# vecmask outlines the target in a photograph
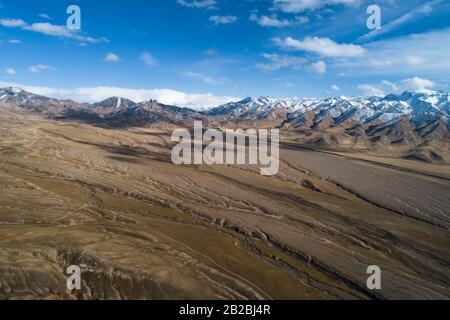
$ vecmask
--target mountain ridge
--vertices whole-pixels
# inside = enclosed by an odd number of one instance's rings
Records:
[[[262,127],[279,128],[288,135],[292,133],[294,141],[328,147],[372,151],[384,154],[394,154],[402,157],[430,162],[450,162],[450,98],[448,93],[443,91],[414,92],[406,91],[399,95],[391,94],[384,97],[358,97],[304,98],[277,99],[272,97],[246,98],[237,102],[231,102],[203,112],[181,107],[162,104],[155,99],[137,103],[123,97],[112,97],[93,104],[79,103],[72,100],[60,100],[30,93],[19,88],[8,87],[0,90],[0,102],[12,105],[26,112],[36,113],[51,119],[69,121],[80,121],[98,126],[116,128],[139,127],[151,126],[192,127],[194,121],[203,121],[205,127],[240,128]]]
[[[345,96],[322,98],[276,98],[268,96],[255,97],[248,97],[236,102],[231,102],[203,111],[196,111],[191,108],[163,104],[153,99],[137,103],[124,97],[114,96],[95,103],[80,103],[70,99],[61,99],[51,98],[25,91],[19,87],[0,88],[0,102],[12,102],[21,106],[41,104],[47,102],[56,102],[65,103],[69,107],[77,106],[91,109],[101,114],[110,113],[119,109],[128,108],[138,105],[144,105],[154,103],[164,106],[186,110],[213,116],[220,116],[234,110],[234,117],[243,115],[250,112],[255,114],[262,113],[269,117],[268,112],[284,109],[290,113],[319,110],[324,111],[323,107],[327,105],[341,110],[350,108],[363,109],[367,107],[374,110],[387,112],[406,114],[414,110],[408,109],[408,105],[401,104],[405,102],[414,108],[420,105],[424,108],[428,108],[430,112],[435,112],[450,118],[450,97],[448,93],[441,90],[422,92],[406,91],[400,94],[390,94],[383,97],[370,96],[366,97],[353,97]],[[341,113],[336,110],[328,109],[333,112],[332,117],[337,118]]]

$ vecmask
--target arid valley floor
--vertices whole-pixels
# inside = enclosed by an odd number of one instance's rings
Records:
[[[229,166],[175,166],[170,159],[170,129],[166,128],[105,129],[81,123],[46,120],[39,116],[21,114],[2,108],[0,115],[0,299],[401,299],[450,299],[450,169],[448,165],[312,148],[286,139],[281,142],[280,173],[273,177],[261,176],[257,167]],[[69,292],[66,288],[66,267],[70,265],[82,265],[82,291]],[[379,265],[382,271],[382,290],[370,291],[366,286],[368,265]]]

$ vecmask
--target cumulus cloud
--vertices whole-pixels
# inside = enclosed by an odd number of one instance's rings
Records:
[[[119,62],[121,60],[119,56],[113,53],[108,53],[104,59],[105,62]]]
[[[430,80],[422,78],[416,76],[416,77],[405,79],[394,83],[388,80],[384,80],[377,84],[363,84],[358,87],[362,94],[366,96],[385,96],[386,92],[391,93],[400,93],[407,90],[411,91],[420,92],[427,92],[436,86],[436,83]]]
[[[228,24],[232,24],[237,22],[238,21],[238,17],[229,15],[225,16],[216,16],[218,15],[209,17],[209,21],[213,22],[214,25]]]
[[[216,7],[217,1],[215,0],[177,0],[177,3],[183,6],[193,8],[201,8],[212,9]]]
[[[102,42],[106,42],[106,39],[98,39],[81,34],[76,31],[72,31],[65,26],[58,25],[54,25],[49,23],[33,23],[33,24],[25,27],[24,29],[27,30],[43,34],[45,35],[71,39],[84,42],[95,43]]]
[[[386,95],[384,91],[378,87],[374,85],[366,84],[362,84],[358,86],[358,88],[361,92],[363,96],[384,96]]]
[[[279,19],[276,14],[269,16],[266,15],[258,16],[255,14],[251,14],[249,19],[254,22],[264,27],[274,27],[279,28],[286,27],[291,25],[290,21],[286,19]]]
[[[399,91],[399,89],[397,85],[387,80],[384,80],[380,83],[383,85],[387,87],[391,92],[395,92]]]
[[[158,63],[157,61],[149,52],[145,51],[140,56],[140,60],[148,67],[154,67],[158,65]]]
[[[4,27],[10,27],[8,28],[19,27],[23,27],[27,25],[24,21],[20,19],[16,19],[4,18],[5,19],[0,19],[0,25]]]
[[[331,90],[335,91],[339,91],[340,90],[339,86],[335,85],[332,85],[331,88]]]
[[[303,40],[298,40],[291,37],[287,37],[283,39],[279,38],[273,39],[274,43],[280,47],[288,49],[296,50],[301,51],[312,52],[328,57],[354,57],[363,56],[365,51],[362,47],[357,45],[351,44],[339,44],[328,38],[312,37],[307,37]]]
[[[258,16],[256,13],[252,13],[249,18],[251,22],[252,21],[263,27],[272,27],[277,28],[290,27],[304,24],[310,21],[307,16],[298,16],[293,19],[283,19],[279,18],[277,14],[273,14],[269,16],[265,15]]]
[[[57,71],[57,69],[49,65],[39,64],[37,65],[33,65],[28,68],[28,70],[32,73],[39,73],[45,71]]]
[[[270,61],[271,62],[265,63],[256,64],[256,67],[266,72],[278,70],[284,68],[300,69],[303,64],[304,64],[306,60],[304,58],[293,56],[274,54],[270,54],[266,53],[261,56]]]
[[[273,0],[273,5],[274,9],[279,10],[286,13],[296,13],[308,10],[314,10],[322,8],[331,5],[355,5],[359,4],[362,0]]]
[[[38,33],[49,36],[54,36],[54,37],[70,39],[82,42],[95,43],[103,42],[107,42],[107,39],[103,38],[95,38],[87,36],[80,32],[76,30],[69,30],[66,26],[60,25],[55,25],[47,22],[43,23],[32,23],[31,25],[20,19],[15,19],[5,18],[0,20],[0,25],[4,27],[13,28],[20,28],[29,31]]]
[[[430,80],[418,77],[413,77],[413,78],[402,80],[402,82],[401,82],[407,89],[417,91],[422,91],[427,90],[435,86],[434,82]]]
[[[15,69],[10,67],[11,68],[7,68],[4,70],[7,75],[12,76],[16,75],[16,73],[17,73]]]
[[[234,101],[240,101],[243,97],[221,96],[217,96],[211,93],[190,93],[169,89],[162,88],[150,89],[134,89],[115,87],[83,87],[70,89],[30,86],[21,84],[5,82],[0,82],[0,87],[5,87],[12,86],[19,87],[27,91],[38,94],[54,98],[63,99],[71,99],[80,102],[86,102],[91,103],[98,102],[113,96],[118,96],[129,99],[135,102],[147,101],[151,99],[155,99],[164,104],[173,105],[184,107],[188,107],[197,110],[205,110],[226,103]]]
[[[326,62],[321,60],[322,61],[318,61],[309,65],[308,68],[311,71],[320,74],[325,74],[327,70],[327,66]]]

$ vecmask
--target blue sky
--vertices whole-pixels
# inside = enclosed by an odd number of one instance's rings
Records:
[[[0,0],[0,86],[14,84],[41,94],[57,97],[71,98],[81,101],[95,101],[114,95],[121,95],[137,101],[155,97],[163,102],[202,108],[249,96],[302,97],[320,97],[346,95],[379,95],[406,90],[449,89],[450,71],[450,0],[408,1],[380,0],[376,1],[356,0],[131,0],[63,1],[59,0]],[[66,29],[66,9],[71,3],[81,7],[81,31],[76,32]],[[382,28],[376,32],[367,28],[367,6],[375,3],[381,8]]]

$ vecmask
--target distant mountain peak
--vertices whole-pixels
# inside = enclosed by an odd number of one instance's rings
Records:
[[[136,103],[128,99],[117,96],[113,96],[106,99],[100,102],[92,104],[90,107],[90,109],[94,110],[100,114],[103,115],[116,111],[130,108],[136,105]]]
[[[27,92],[17,87],[0,88],[0,102],[10,103],[28,110],[50,115],[61,114],[68,114],[68,110],[72,108],[71,115],[83,109],[83,116],[94,114],[103,119],[110,118],[114,115],[119,115],[117,122],[126,121],[126,117],[132,115],[137,123],[145,123],[146,118],[156,121],[160,119],[171,119],[171,121],[184,121],[191,118],[199,119],[205,117],[212,117],[221,121],[247,121],[252,122],[264,120],[275,120],[279,123],[297,123],[293,126],[299,125],[305,121],[312,124],[316,128],[328,127],[319,123],[325,122],[330,126],[346,125],[350,123],[359,124],[375,121],[382,123],[387,123],[405,117],[417,124],[432,122],[443,119],[448,123],[450,116],[450,98],[447,92],[441,91],[431,91],[427,93],[414,91],[406,91],[400,94],[393,94],[382,97],[350,97],[346,96],[323,98],[296,98],[280,99],[268,96],[254,97],[248,97],[240,101],[227,103],[212,109],[205,113],[196,112],[190,109],[161,104],[154,99],[138,103],[122,97],[114,96],[93,104],[81,104],[68,100],[53,99]]]
[[[1,88],[0,90],[0,94],[1,93],[18,94],[25,91],[19,87],[10,86],[10,87]]]
[[[312,112],[318,116],[316,122],[326,119],[330,120],[329,114],[336,124],[349,121],[359,123],[374,119],[385,123],[405,116],[418,123],[429,119],[434,120],[443,117],[450,118],[450,99],[447,92],[435,91],[424,93],[407,91],[399,95],[392,94],[385,97],[350,97],[346,96],[323,98],[309,98],[301,99],[297,98],[281,99],[270,97],[260,97],[256,98],[248,97],[238,102],[233,102],[222,105],[209,111],[208,114],[212,116],[221,116],[229,120],[237,119],[253,121],[262,120],[269,120],[286,116],[291,120],[297,117],[301,117],[307,112]]]

